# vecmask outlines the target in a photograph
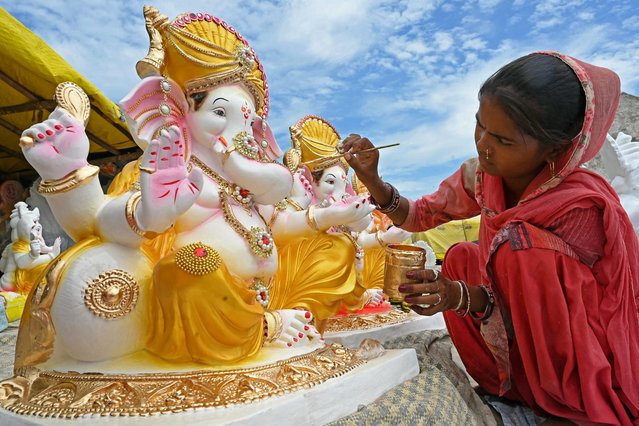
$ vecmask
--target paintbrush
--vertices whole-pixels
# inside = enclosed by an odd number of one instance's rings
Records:
[[[346,153],[342,153],[324,157],[322,157],[302,163],[306,165],[321,161],[327,161],[325,160],[335,159],[343,157]],[[384,145],[365,149],[360,151],[354,152],[351,154],[359,154],[382,149],[397,146],[401,143],[394,143],[392,144]]]

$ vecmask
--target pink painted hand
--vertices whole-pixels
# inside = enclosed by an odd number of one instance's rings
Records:
[[[89,148],[89,141],[83,123],[69,114],[66,110],[57,107],[51,114],[47,120],[32,126],[22,133],[22,137],[32,138],[33,143],[20,143],[24,156],[44,180],[54,180],[59,179],[86,165]]]
[[[144,231],[161,232],[173,225],[178,217],[191,207],[201,192],[203,181],[202,171],[195,167],[189,174],[185,162],[185,146],[178,128],[173,126],[166,130],[161,130],[159,139],[153,139],[143,154],[140,166],[140,182],[142,198],[139,208],[135,212],[136,218]]]
[[[352,231],[357,232],[365,230],[372,220],[370,213],[375,209],[370,203],[368,197],[355,196],[351,196],[336,202],[325,208],[319,208],[315,210],[315,217],[320,229],[326,229],[331,226],[336,225],[345,225]]]
[[[304,169],[298,169],[293,176],[293,184],[291,194],[286,198],[291,199],[299,204],[302,208],[306,208],[311,202],[313,198],[313,190],[311,185],[308,179],[304,174]]]

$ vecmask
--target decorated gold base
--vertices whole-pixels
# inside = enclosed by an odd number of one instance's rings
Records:
[[[408,313],[395,309],[388,311],[379,313],[364,315],[351,315],[328,318],[325,330],[326,333],[335,332],[354,331],[386,326],[403,322],[408,319]]]
[[[134,416],[144,416],[153,414],[179,412],[194,408],[219,407],[252,402],[314,386],[332,378],[340,376],[366,362],[353,351],[338,344],[331,344],[312,352],[263,366],[225,371],[198,371],[185,373],[149,374],[112,374],[40,371],[34,370],[0,382],[0,407],[18,414],[50,417],[73,418],[85,415]]]

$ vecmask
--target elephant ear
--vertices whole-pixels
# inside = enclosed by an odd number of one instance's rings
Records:
[[[180,87],[172,80],[158,76],[152,76],[143,79],[120,103],[122,113],[126,120],[133,138],[137,145],[144,150],[152,140],[157,138],[160,130],[172,126],[177,126],[185,136],[189,139],[185,118],[188,107],[187,101]]]
[[[254,138],[258,141],[266,140],[268,144],[268,150],[271,152],[267,154],[274,160],[281,157],[283,153],[281,149],[277,143],[274,135],[270,127],[267,122],[264,126],[263,123],[262,117],[256,116],[252,125],[253,133]]]

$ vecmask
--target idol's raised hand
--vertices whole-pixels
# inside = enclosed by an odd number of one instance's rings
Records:
[[[27,160],[44,180],[57,180],[86,165],[89,148],[89,142],[83,123],[64,109],[58,107],[51,114],[48,119],[29,128],[22,133],[20,144],[23,154]]]
[[[178,127],[172,126],[168,130],[164,129],[160,131],[159,139],[153,139],[143,154],[140,166],[140,183],[142,195],[140,206],[135,213],[137,219],[144,231],[162,232],[174,224],[178,217],[191,207],[201,192],[203,181],[201,169],[195,168],[189,173],[185,164],[185,147]]]

